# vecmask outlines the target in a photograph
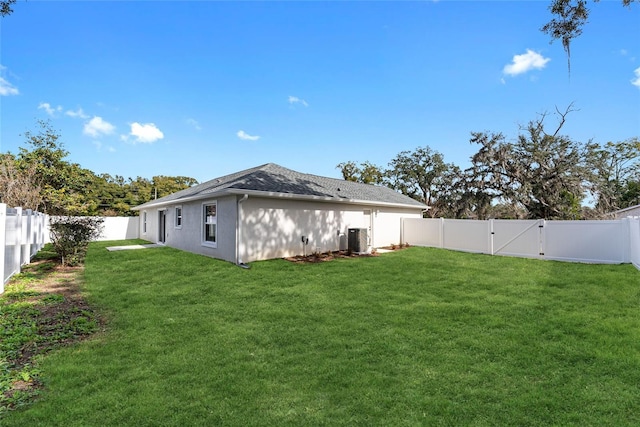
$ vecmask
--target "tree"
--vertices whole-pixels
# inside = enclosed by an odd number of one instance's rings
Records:
[[[580,144],[559,133],[565,123],[566,117],[572,111],[571,106],[564,112],[557,111],[561,121],[552,134],[545,131],[544,124],[547,114],[541,114],[539,118],[530,122],[522,129],[515,142],[507,142],[504,136],[500,133],[472,132],[471,143],[480,144],[480,149],[472,158],[472,166],[469,170],[481,191],[489,195],[494,199],[521,206],[525,209],[529,218],[557,219],[574,219],[580,217],[582,201],[585,195],[585,183],[590,182],[592,176],[587,163],[589,151],[593,149],[593,144]]]
[[[420,147],[413,151],[404,151],[398,154],[389,164],[390,168],[385,170],[368,162],[364,162],[359,165],[352,161],[340,163],[337,167],[341,170],[344,179],[355,182],[384,185],[422,202],[429,206],[428,215],[432,217],[475,218],[483,219],[487,217],[493,196],[488,195],[477,189],[472,176],[455,165],[445,163],[442,154],[435,151],[428,147]]]
[[[88,215],[95,214],[97,207],[97,203],[91,199],[89,190],[97,177],[92,172],[65,160],[69,153],[65,149],[58,132],[52,128],[49,122],[40,120],[38,124],[40,128],[36,134],[28,130],[24,135],[28,148],[21,147],[16,158],[17,166],[24,171],[34,167],[37,183],[41,189],[43,212],[53,215]]]
[[[35,165],[28,166],[22,169],[18,167],[15,157],[10,154],[0,154],[0,201],[12,207],[20,206],[26,209],[38,210],[42,202],[41,189],[37,178]]]
[[[590,163],[595,176],[591,186],[591,192],[595,199],[595,212],[598,216],[630,206],[628,203],[633,199],[632,193],[634,185],[640,178],[640,139],[632,138],[625,141],[615,143],[609,142],[603,147],[592,151]]]
[[[625,186],[622,193],[621,200],[619,208],[622,209],[633,206],[640,205],[640,180],[636,180],[632,181],[628,181]]]
[[[0,16],[4,17],[12,13],[13,12],[12,5],[16,3],[17,0],[0,0]]]
[[[183,176],[155,176],[152,181],[140,177],[126,180],[121,176],[104,174],[99,176],[75,163],[66,160],[69,153],[64,147],[59,133],[51,126],[49,121],[37,121],[39,128],[36,132],[27,131],[24,135],[26,146],[20,147],[17,156],[9,153],[0,154],[0,201],[11,205],[40,210],[51,215],[79,215],[126,216],[138,214],[131,211],[131,207],[150,201],[155,197],[162,197],[198,183],[194,178]]]
[[[491,218],[492,212],[492,203],[494,196],[486,187],[484,180],[475,175],[471,170],[460,172],[460,178],[454,185],[452,192],[456,197],[448,204],[451,211],[449,216],[455,218],[461,218],[478,219],[482,220]]]
[[[446,209],[445,196],[451,190],[453,181],[458,178],[458,171],[453,164],[446,164],[441,153],[434,151],[429,147],[419,147],[412,151],[402,151],[389,164],[390,168],[387,172],[387,185],[406,195],[422,202],[431,207],[428,212],[432,217],[439,216]]]
[[[560,39],[567,56],[568,69],[570,73],[570,45],[573,40],[582,34],[582,28],[588,19],[590,11],[587,7],[587,0],[552,0],[549,9],[554,16],[550,21],[541,28],[541,31],[551,36],[551,42]],[[624,6],[628,7],[636,0],[621,0]],[[597,2],[600,0],[593,0]]]
[[[354,161],[349,161],[338,164],[336,168],[340,169],[344,179],[348,181],[358,182],[362,183],[378,185],[384,184],[385,176],[385,171],[379,167],[367,161],[363,162],[359,167]]]
[[[153,176],[154,197],[163,197],[173,193],[190,187],[199,183],[193,178],[182,176]]]

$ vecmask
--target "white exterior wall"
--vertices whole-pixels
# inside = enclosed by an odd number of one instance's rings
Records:
[[[368,233],[374,237],[370,242],[372,247],[384,246],[401,241],[401,229],[400,225],[402,217],[421,217],[421,209],[403,209],[377,208],[368,206],[334,203],[250,197],[241,204],[240,253],[241,260],[246,263],[257,260],[277,258],[343,249],[347,248],[347,234],[349,228],[374,228]],[[302,235],[309,239],[308,245],[302,245]]]
[[[171,247],[236,263],[236,228],[240,237],[238,257],[240,262],[248,263],[252,261],[347,249],[348,228],[368,228],[369,246],[374,248],[401,243],[401,218],[421,218],[422,208],[386,208],[340,203],[305,201],[251,196],[240,204],[240,213],[238,218],[238,202],[242,196],[232,196],[164,206],[166,219],[165,244]],[[217,201],[217,248],[202,245],[203,225],[203,203]],[[141,209],[139,220],[140,238],[156,243],[158,239],[160,208]],[[176,206],[182,207],[182,226],[176,227]],[[148,212],[146,234],[142,225],[144,212]],[[302,237],[308,238],[308,244],[303,246]]]
[[[155,243],[158,239],[157,237],[158,233],[157,226],[157,210],[153,208],[142,210],[139,213],[139,238]],[[146,212],[147,217],[146,222],[146,228],[145,226],[145,222],[144,218]]]
[[[228,196],[220,198],[205,199],[191,202],[174,204],[161,208],[151,208],[140,211],[140,238],[156,243],[158,239],[159,224],[158,219],[160,210],[165,209],[166,216],[165,244],[171,247],[228,261],[235,263],[236,196]],[[217,243],[215,248],[203,245],[203,204],[213,202],[217,203]],[[176,227],[176,206],[182,206],[182,227]],[[145,211],[147,212],[147,233],[143,233],[142,218]]]
[[[422,218],[422,209],[412,210],[388,208],[383,209],[374,209],[374,220],[373,247],[377,248],[406,243],[411,244],[411,240],[406,236],[402,236],[402,224],[403,218],[410,218],[417,219]]]

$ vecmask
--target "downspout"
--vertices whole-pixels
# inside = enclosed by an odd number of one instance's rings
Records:
[[[242,236],[241,230],[242,222],[242,215],[241,204],[249,198],[248,194],[244,194],[241,198],[237,200],[237,206],[236,229],[236,236],[235,255],[236,265],[237,265],[243,268],[249,268],[249,266],[243,262],[240,256],[240,251],[239,249],[241,236]]]

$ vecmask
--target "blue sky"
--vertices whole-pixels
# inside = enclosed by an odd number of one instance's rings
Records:
[[[617,1],[595,2],[583,35],[573,43],[570,78],[562,45],[538,30],[550,18],[547,1],[292,2],[140,1],[18,1],[13,14],[0,21],[0,152],[18,152],[24,131],[37,129],[35,120],[47,118],[60,133],[70,160],[96,172],[123,176],[186,175],[201,181],[272,161],[298,171],[341,178],[337,164],[344,161],[369,162],[385,167],[398,152],[428,146],[444,154],[445,160],[465,168],[476,147],[469,143],[470,131],[499,131],[511,138],[538,113],[565,109],[572,101],[578,111],[570,114],[563,133],[578,141],[619,141],[640,135],[640,6],[635,4],[628,10]],[[555,117],[549,116],[549,127],[557,124]]]

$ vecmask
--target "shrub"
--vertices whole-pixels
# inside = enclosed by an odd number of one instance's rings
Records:
[[[60,217],[52,218],[50,223],[51,237],[54,250],[58,253],[64,266],[75,266],[83,263],[89,243],[99,237],[103,229],[103,225],[104,219],[99,217],[75,217],[66,216]]]

